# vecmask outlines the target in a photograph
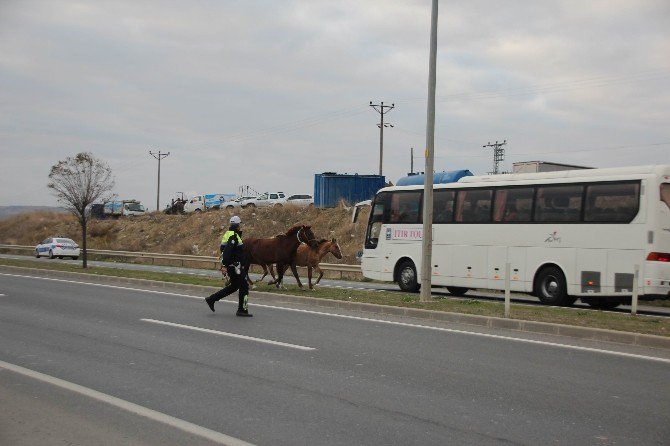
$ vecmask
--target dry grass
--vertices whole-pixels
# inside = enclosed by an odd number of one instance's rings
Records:
[[[167,215],[154,213],[140,217],[111,220],[92,220],[88,229],[88,247],[92,249],[104,249],[212,256],[218,256],[220,238],[227,228],[232,211],[221,210],[189,215]],[[282,233],[295,224],[311,225],[317,238],[337,238],[344,256],[340,261],[329,255],[323,262],[356,264],[356,253],[362,249],[367,213],[363,213],[357,224],[351,224],[351,211],[342,205],[335,208],[322,209],[316,208],[303,209],[292,206],[258,209],[243,209],[237,211],[243,222],[242,230],[245,236],[270,237]],[[47,237],[57,235],[71,238],[81,243],[81,231],[74,216],[60,213],[37,212],[19,215],[0,222],[0,244],[35,245]]]

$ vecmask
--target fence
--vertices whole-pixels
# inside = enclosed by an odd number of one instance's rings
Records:
[[[107,250],[87,249],[88,255],[105,258],[115,257],[126,258],[131,258],[150,259],[153,265],[156,259],[179,261],[182,267],[187,263],[210,263],[214,269],[219,269],[219,262],[217,257],[156,253],[144,252],[122,251]],[[338,273],[342,279],[345,273],[353,274],[358,276],[362,275],[360,265],[320,263],[320,268],[324,271]],[[0,244],[0,249],[5,250],[28,251],[34,251],[36,246]]]

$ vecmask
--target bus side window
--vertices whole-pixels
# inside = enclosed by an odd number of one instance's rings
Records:
[[[494,205],[494,213],[493,218],[494,222],[527,222],[531,221],[531,213],[534,189],[531,187],[523,187],[525,188],[515,187],[517,188],[499,189],[496,191]]]
[[[460,190],[457,195],[456,216],[456,222],[469,223],[476,222],[478,223],[491,221],[491,199],[494,192],[490,189],[474,189],[470,190]]]
[[[442,223],[449,223],[453,222],[454,211],[453,213],[455,198],[455,192],[452,190],[439,190],[434,191],[434,204],[433,223],[439,224]]]
[[[412,224],[421,222],[420,211],[422,195],[422,191],[418,190],[419,191],[397,191],[392,193],[390,204],[390,223],[405,223]]]
[[[670,183],[662,183],[660,186],[660,197],[661,201],[665,203],[668,207],[670,210]]]
[[[585,214],[584,220],[588,222],[628,222],[632,221],[638,212],[640,185],[639,183],[611,183],[609,184],[593,184],[587,186]]]
[[[534,220],[540,222],[579,222],[580,218],[582,203],[582,196],[583,186],[579,185],[568,185],[566,186],[542,186],[538,188]]]

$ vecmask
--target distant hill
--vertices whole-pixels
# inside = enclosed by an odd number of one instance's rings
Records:
[[[25,213],[40,212],[40,211],[66,213],[64,209],[59,207],[45,206],[0,206],[0,220],[6,219],[19,214]]]

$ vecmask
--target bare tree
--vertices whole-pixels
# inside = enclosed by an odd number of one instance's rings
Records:
[[[87,268],[87,227],[89,216],[88,207],[97,200],[106,198],[110,195],[114,185],[111,169],[104,161],[94,158],[91,152],[82,152],[73,157],[67,157],[51,167],[48,186],[60,202],[64,205],[67,210],[77,217],[82,230],[83,268]]]

